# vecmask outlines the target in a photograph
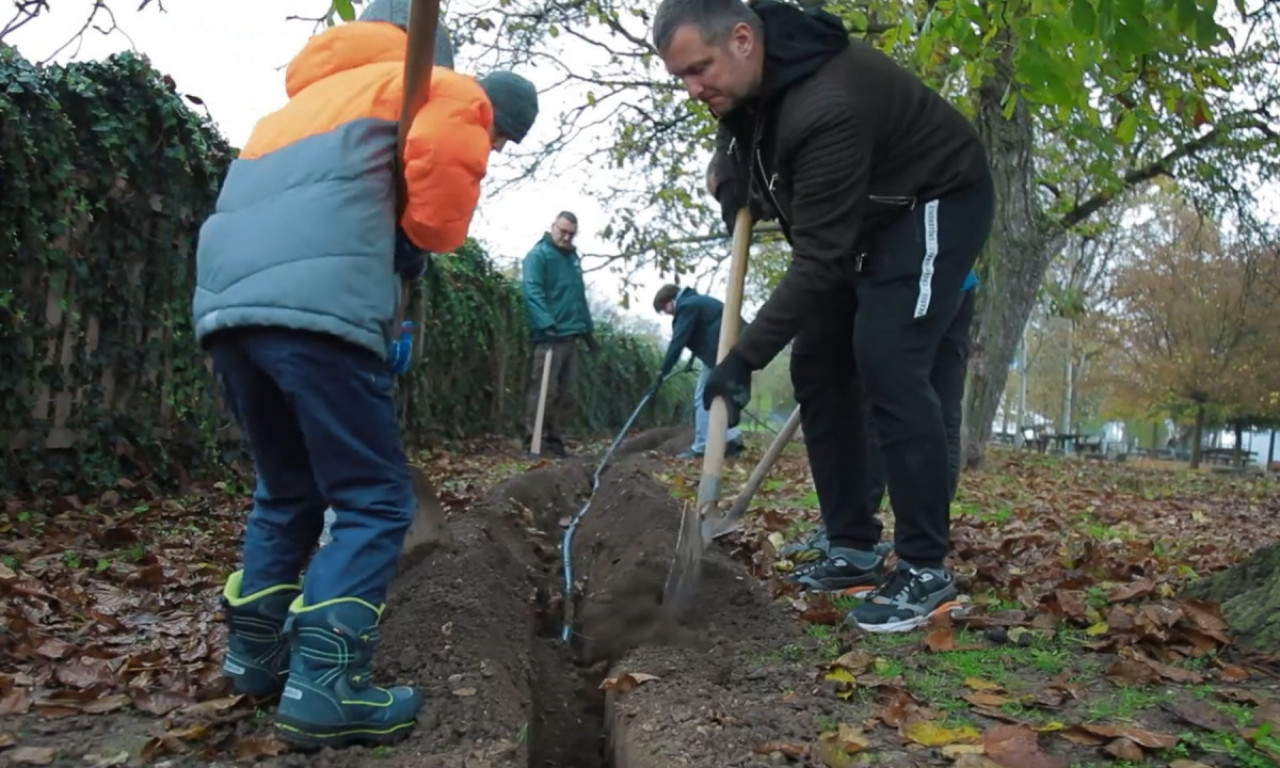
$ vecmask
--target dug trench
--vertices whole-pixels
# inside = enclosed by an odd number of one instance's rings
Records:
[[[779,648],[807,649],[814,644],[727,553],[716,546],[706,551],[696,601],[686,620],[674,623],[661,609],[662,590],[675,545],[682,506],[659,476],[667,467],[654,453],[673,453],[688,445],[686,436],[654,431],[622,444],[578,529],[573,548],[574,596],[570,602],[571,643],[560,640],[564,609],[560,544],[565,524],[588,496],[593,468],[582,461],[564,461],[511,478],[493,488],[478,504],[450,518],[444,542],[398,576],[388,601],[375,672],[381,680],[411,682],[424,689],[426,703],[412,735],[392,749],[353,748],[310,755],[284,754],[267,761],[274,766],[408,766],[438,768],[570,768],[770,765],[752,749],[766,740],[811,738],[837,701],[828,696],[785,693],[813,669],[779,658]],[[602,690],[601,683],[632,673],[645,683],[632,691]],[[245,722],[244,730],[262,730],[262,722]]]
[[[479,502],[451,514],[437,544],[403,568],[391,586],[374,664],[378,683],[413,683],[423,691],[425,704],[410,735],[394,747],[327,750],[313,754],[283,752],[271,736],[271,706],[172,713],[161,721],[135,712],[43,718],[33,713],[14,723],[26,742],[57,755],[52,766],[160,765],[188,768],[254,763],[272,768],[383,766],[394,768],[649,768],[775,765],[780,755],[755,755],[754,748],[768,741],[808,742],[848,704],[815,687],[813,659],[823,651],[720,544],[706,550],[695,601],[683,621],[673,622],[661,609],[663,587],[672,556],[688,483],[675,483],[669,458],[689,445],[688,429],[641,433],[620,447],[577,531],[572,552],[573,596],[569,603],[571,642],[560,639],[565,612],[561,543],[566,524],[588,497],[595,464],[579,458],[548,464],[495,485]],[[644,682],[633,690],[607,690],[609,680]],[[14,764],[13,752],[0,751],[0,766]],[[157,744],[164,747],[160,763],[147,755]]]

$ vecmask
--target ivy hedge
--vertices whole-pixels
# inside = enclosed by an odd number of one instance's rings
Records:
[[[37,67],[0,45],[0,356],[0,450],[3,454],[5,492],[68,491],[147,481],[164,488],[216,470],[243,453],[237,430],[223,408],[206,357],[193,341],[190,314],[196,238],[235,152],[207,118],[192,110],[145,58],[126,52],[101,61]],[[402,421],[410,448],[424,448],[440,440],[519,433],[530,352],[519,286],[493,268],[484,250],[470,240],[462,250],[442,257],[416,290],[414,313],[423,323],[419,364],[401,381]],[[620,427],[651,380],[661,353],[652,342],[601,324],[599,353],[580,357],[578,430],[600,434]],[[640,423],[676,423],[687,419],[691,376],[671,382]]]

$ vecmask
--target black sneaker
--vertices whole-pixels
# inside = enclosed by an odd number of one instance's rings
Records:
[[[801,565],[790,575],[789,579],[814,591],[840,592],[857,597],[874,589],[882,581],[885,562],[884,557],[876,553],[841,547],[828,547],[825,556]]]
[[[744,441],[740,439],[736,439],[728,442],[725,449],[725,457],[732,457],[742,453],[745,449]]]
[[[898,567],[887,581],[864,597],[864,601],[849,612],[846,622],[868,632],[879,633],[896,633],[912,631],[926,624],[933,615],[959,610],[958,594],[952,575],[946,569],[914,568],[900,560]]]

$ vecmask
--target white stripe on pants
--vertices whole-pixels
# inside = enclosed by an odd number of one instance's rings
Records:
[[[923,213],[924,225],[925,252],[922,260],[918,299],[916,305],[913,317],[918,320],[927,313],[931,300],[931,284],[939,248],[938,225],[938,200],[931,200],[925,204]]]

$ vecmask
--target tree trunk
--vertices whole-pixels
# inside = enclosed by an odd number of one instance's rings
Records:
[[[1205,417],[1205,409],[1203,403],[1198,403],[1197,407],[1192,439],[1190,464],[1190,468],[1194,470],[1199,468],[1201,459],[1201,452],[1202,440]]]
[[[976,123],[989,157],[996,188],[995,217],[984,260],[978,266],[982,284],[978,290],[968,382],[963,406],[965,467],[974,468],[982,465],[994,418],[1006,386],[1010,365],[1033,306],[1035,297],[1049,262],[1051,250],[1035,196],[1032,150],[1035,136],[1029,112],[1021,99],[1009,120],[1004,118],[1002,100],[1012,80],[1012,46],[1005,42],[1007,53],[996,64],[996,72],[980,87]]]
[[[1061,431],[1065,433],[1074,433],[1073,424],[1073,417],[1074,379],[1075,379],[1073,338],[1074,322],[1068,320],[1065,391],[1064,398],[1064,413]]]
[[[1270,432],[1268,455],[1267,464],[1265,469],[1269,471],[1271,466],[1274,461],[1275,445],[1275,436],[1276,432],[1273,428]]]
[[[1244,454],[1243,439],[1243,426],[1239,421],[1233,425],[1235,442],[1233,462],[1237,467],[1244,468],[1244,463],[1243,458]]]
[[[1273,545],[1258,551],[1242,563],[1191,584],[1186,591],[1186,596],[1221,604],[1223,613],[1230,627],[1233,641],[1243,650],[1270,653],[1280,652],[1280,546]]]

